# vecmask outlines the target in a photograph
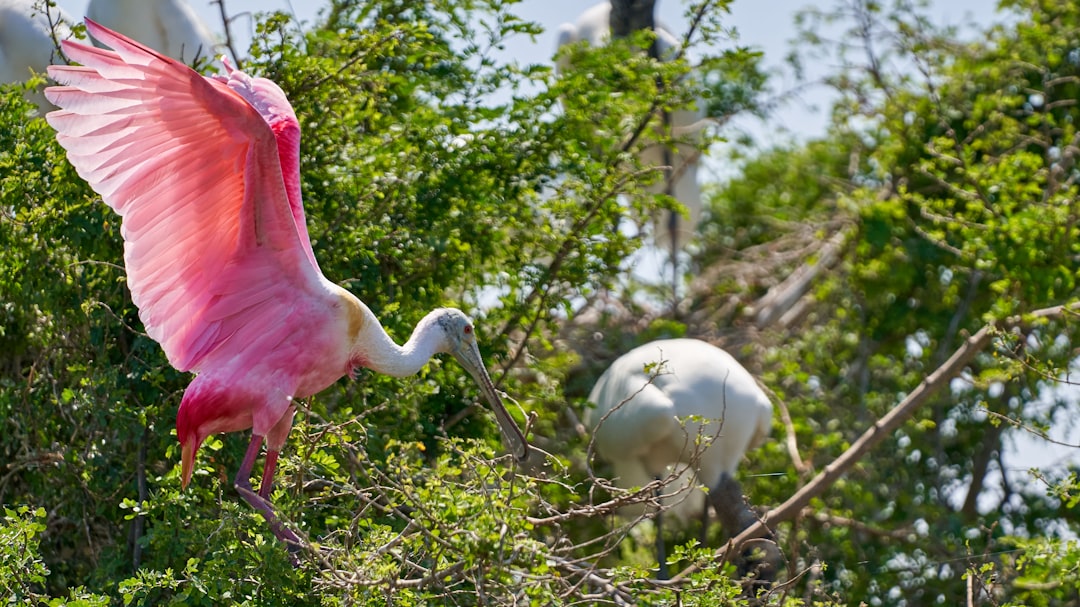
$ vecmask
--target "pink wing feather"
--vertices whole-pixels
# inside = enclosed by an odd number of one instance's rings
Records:
[[[113,51],[65,40],[64,52],[83,66],[49,66],[49,75],[62,85],[46,89],[46,97],[61,109],[46,115],[77,171],[121,217],[129,288],[149,335],[161,344],[176,369],[197,371],[230,361],[269,333],[281,335],[290,315],[327,296],[326,284],[313,255],[306,228],[299,185],[299,124],[283,92],[270,80],[249,77],[226,64],[227,77],[205,78],[188,67],[87,19],[87,31]]]

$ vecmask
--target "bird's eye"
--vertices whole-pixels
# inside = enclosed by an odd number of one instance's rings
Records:
[[[471,325],[466,325],[463,330],[464,334],[468,335],[472,333],[473,329]]]

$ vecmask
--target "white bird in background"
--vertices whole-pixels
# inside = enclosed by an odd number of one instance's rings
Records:
[[[686,208],[688,217],[667,212],[658,215],[655,221],[654,242],[658,248],[674,253],[682,248],[694,233],[700,220],[703,206],[701,190],[697,178],[701,154],[697,146],[709,122],[699,104],[699,109],[679,108],[669,114],[669,127],[673,138],[680,142],[672,148],[657,144],[650,145],[642,150],[638,157],[643,166],[661,167],[670,166],[671,183],[662,180],[651,187],[651,193],[668,193]],[[575,23],[564,23],[559,27],[558,48],[583,40],[594,46],[604,46],[610,37],[610,3],[605,2],[591,7],[580,15]],[[656,41],[660,58],[673,57],[682,43],[662,24],[656,23]],[[557,66],[564,71],[568,66],[563,57]]]
[[[189,64],[198,58],[209,59],[218,51],[218,44],[212,31],[185,0],[91,0],[86,12],[92,19],[141,41],[151,48]],[[45,0],[0,0],[0,84],[26,81],[32,72],[45,72],[48,65],[62,61],[55,42],[73,38],[69,25],[76,22],[56,5],[45,10]],[[39,91],[28,96],[42,115],[55,108]],[[55,26],[55,41],[52,30]]]
[[[91,0],[87,9],[87,16],[98,23],[132,38],[153,49],[190,65],[197,58],[212,59],[217,52],[218,43],[212,30],[185,0]]]
[[[0,84],[22,82],[28,79],[33,72],[44,73],[48,65],[60,58],[56,43],[71,36],[69,25],[72,19],[57,7],[49,7],[46,14],[43,0],[0,0]],[[54,108],[45,99],[43,94],[39,91],[27,97],[38,106],[41,115]],[[53,30],[55,25],[55,41]]]
[[[735,473],[746,452],[764,443],[771,429],[772,404],[751,374],[728,353],[705,342],[693,339],[656,340],[635,348],[614,361],[594,385],[588,400],[596,406],[587,413],[597,454],[612,465],[616,483],[623,488],[641,487],[672,472],[682,476],[662,489],[661,500],[671,504],[672,512],[685,520],[693,504],[705,511],[703,493],[684,484],[694,480],[708,488],[708,498],[727,534],[733,537],[756,521],[746,505]],[[659,518],[657,514],[657,545],[662,577],[667,575]]]

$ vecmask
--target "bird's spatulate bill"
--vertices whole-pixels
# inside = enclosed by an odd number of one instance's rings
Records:
[[[526,438],[507,410],[481,360],[476,371],[472,372],[474,379],[479,385],[484,395],[490,404],[499,425],[505,448],[521,463],[529,457],[529,448]],[[476,357],[480,359],[479,352],[475,352]]]

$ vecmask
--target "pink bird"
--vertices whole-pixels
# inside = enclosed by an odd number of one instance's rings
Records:
[[[63,51],[82,66],[49,66],[49,76],[62,85],[48,88],[45,96],[60,109],[46,115],[79,175],[123,218],[124,257],[130,291],[148,334],[160,343],[173,367],[198,374],[185,391],[177,416],[177,434],[182,447],[182,486],[189,484],[198,447],[212,434],[252,429],[252,439],[233,483],[241,496],[264,515],[276,536],[296,551],[301,540],[280,522],[269,499],[276,461],[291,429],[297,399],[311,396],[362,366],[397,378],[417,373],[435,353],[450,353],[471,373],[494,410],[506,447],[521,461],[528,456],[529,444],[503,405],[484,367],[470,319],[458,309],[436,309],[423,318],[402,347],[389,337],[369,308],[352,294],[325,278],[318,266],[307,233],[300,189],[299,123],[283,91],[269,79],[252,78],[223,61],[226,75],[205,77],[174,60],[86,18],[87,31],[112,51],[66,40]],[[255,494],[250,482],[251,470],[265,440],[268,449],[260,489]]]

